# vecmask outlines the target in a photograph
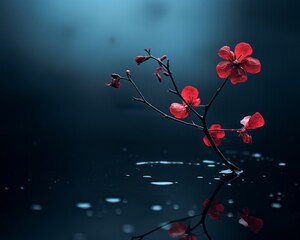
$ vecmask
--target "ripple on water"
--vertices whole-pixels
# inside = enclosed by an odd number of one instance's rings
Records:
[[[115,197],[106,197],[105,200],[106,202],[111,203],[117,203],[121,202],[121,198]]]
[[[82,209],[88,209],[92,207],[91,203],[85,202],[78,202],[80,203],[76,203],[76,207]]]
[[[150,182],[150,184],[160,186],[164,186],[176,184],[178,182],[164,181],[154,181]]]

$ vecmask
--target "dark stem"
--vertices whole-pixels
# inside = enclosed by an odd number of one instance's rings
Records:
[[[209,240],[211,238],[208,233],[205,222],[206,217],[208,213],[208,211],[212,204],[218,193],[224,185],[227,182],[233,179],[238,176],[238,173],[236,171],[232,171],[231,173],[225,175],[225,176],[218,185],[214,191],[209,199],[209,201],[203,211],[202,214],[200,221],[191,228],[190,229],[189,231],[191,232],[195,229],[200,225],[202,224],[203,229]]]
[[[127,76],[129,78],[125,79],[128,80],[134,87],[140,96],[142,98],[133,98],[134,101],[138,101],[143,103],[145,104],[157,112],[164,117],[164,118],[169,119],[182,124],[200,129],[203,129],[203,127],[199,125],[198,125],[193,122],[192,123],[181,120],[171,116],[160,110],[147,101],[140,90],[132,79],[130,75],[128,73]],[[123,77],[122,79],[124,79]]]
[[[216,91],[214,95],[210,101],[206,106],[206,107],[204,111],[203,118],[206,118],[208,111],[214,101],[225,85],[228,81],[229,77],[227,77],[223,83],[221,85]]]

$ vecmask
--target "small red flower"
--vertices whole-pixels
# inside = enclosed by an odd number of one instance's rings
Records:
[[[241,136],[243,141],[246,143],[251,143],[252,139],[253,138],[249,135],[247,130],[250,130],[262,127],[265,123],[265,121],[261,114],[258,111],[251,116],[247,116],[243,118],[240,122],[240,123],[245,126],[240,130],[237,132],[239,132],[239,136]]]
[[[221,48],[218,52],[219,56],[228,61],[223,61],[219,63],[216,67],[217,74],[221,78],[226,78],[230,76],[231,83],[234,84],[241,83],[247,81],[247,72],[253,74],[259,73],[261,70],[261,64],[259,60],[255,58],[249,57],[253,51],[251,46],[247,43],[241,42],[236,45],[234,52],[231,51],[229,46],[225,46]]]
[[[220,145],[221,141],[220,139],[224,138],[225,136],[225,131],[223,130],[218,130],[223,128],[222,127],[220,124],[214,124],[210,126],[209,131],[210,134],[216,146]],[[206,135],[205,137],[204,135],[203,140],[206,146],[211,147],[211,144],[208,139]]]
[[[116,88],[120,88],[120,84],[121,76],[115,73],[114,72],[111,76],[112,78],[110,83],[107,83],[104,85],[109,86]]]
[[[207,214],[211,217],[212,220],[218,220],[223,212],[224,212],[224,205],[219,202],[218,200],[214,199],[209,209]],[[202,207],[205,208],[206,208],[207,205],[210,200],[211,199],[207,199],[203,202]]]
[[[148,56],[137,56],[136,55],[135,60],[138,65],[146,61],[151,57]]]
[[[243,208],[241,213],[239,214],[241,218],[239,221],[239,223],[245,227],[249,228],[249,229],[255,233],[257,233],[262,229],[263,225],[263,220],[260,218],[255,217],[253,216],[249,216],[249,212],[248,208]]]
[[[187,229],[187,225],[183,223],[177,222],[179,223],[176,223],[172,224],[170,229],[168,230],[168,234],[172,237],[183,237],[185,234]]]
[[[190,106],[195,107],[199,106],[200,102],[200,98],[198,98],[199,93],[197,89],[197,88],[191,86],[187,86],[182,90],[181,94],[184,99]],[[182,100],[182,104],[178,103],[172,103],[169,109],[172,114],[177,118],[186,118],[189,114],[189,110],[187,105]]]

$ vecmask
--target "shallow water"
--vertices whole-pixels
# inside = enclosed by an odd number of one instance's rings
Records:
[[[0,189],[3,201],[1,208],[1,221],[6,227],[1,229],[0,235],[6,239],[64,239],[79,240],[114,239],[129,239],[133,235],[139,235],[170,220],[195,215],[201,212],[201,205],[204,199],[208,198],[219,182],[226,168],[223,164],[214,158],[206,159],[159,159],[144,160],[129,154],[123,164],[119,162],[119,168],[106,168],[101,175],[91,175],[89,179],[54,179],[46,185],[41,183],[36,179],[29,179],[16,185],[8,183]],[[214,239],[264,239],[268,234],[270,225],[276,224],[276,219],[290,210],[288,205],[293,196],[286,192],[286,187],[293,188],[298,188],[298,183],[284,175],[288,165],[284,162],[257,153],[243,152],[229,150],[225,152],[229,158],[245,170],[238,178],[226,184],[217,197],[225,206],[225,211],[220,220],[214,221],[207,219],[207,225]],[[263,218],[265,223],[264,229],[257,236],[238,223],[239,219],[237,213],[244,207],[248,207],[252,215]],[[165,230],[161,230],[145,239],[170,239]],[[197,233],[205,239],[200,227]],[[91,174],[96,170],[89,169]]]

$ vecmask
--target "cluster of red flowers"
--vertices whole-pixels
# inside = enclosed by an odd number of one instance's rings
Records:
[[[247,208],[243,208],[241,213],[238,213],[239,217],[240,215],[239,223],[245,227],[249,228],[252,232],[257,233],[262,229],[263,223],[263,219],[252,216],[249,216],[249,211]],[[189,232],[189,228],[186,223],[179,222],[175,222],[177,223],[172,224],[169,230],[168,231],[169,236],[175,238],[179,237],[182,240],[196,240],[198,239],[196,234],[192,233]],[[219,220],[224,211],[224,206],[220,201],[215,199],[216,200],[213,200],[207,214],[213,220]],[[206,208],[208,203],[209,203],[209,199],[205,199],[201,207]]]
[[[251,46],[247,43],[241,42],[236,45],[233,52],[229,46],[224,46],[218,50],[218,55],[226,61],[222,61],[217,64],[216,69],[217,75],[221,78],[230,80],[231,84],[245,83],[248,79],[247,73],[255,74],[261,72],[261,64],[259,60],[250,56],[253,51]],[[213,142],[215,146],[221,145],[221,139],[225,138],[225,131],[236,132],[241,137],[244,143],[251,143],[252,138],[248,131],[264,126],[265,121],[262,115],[258,111],[252,115],[246,116],[239,122],[244,126],[238,129],[223,129],[221,125],[217,123],[211,125],[208,129],[204,129],[206,134],[203,138],[203,141],[206,146],[211,147]],[[169,108],[170,113],[177,119],[186,119],[189,115],[190,111],[200,106],[201,101],[199,97],[199,93],[198,89],[192,86],[185,86],[179,94],[175,82],[174,84],[176,91],[175,93],[181,97],[181,103],[172,103]],[[135,61],[138,65],[152,58],[157,61],[159,66],[155,69],[154,74],[161,83],[162,80],[161,71],[165,76],[173,78],[168,66],[169,62],[166,65],[162,62],[167,59],[166,54],[159,58],[155,58],[150,54],[150,50],[146,50],[149,56],[136,56]],[[182,240],[198,240],[197,235],[191,232],[191,229],[184,223],[178,222],[171,225],[168,234],[172,237],[178,237]],[[239,223],[248,228],[255,233],[259,232],[263,225],[263,219],[252,216],[249,216],[249,210],[245,207],[239,215]],[[202,203],[204,210],[210,204],[207,214],[212,220],[219,220],[224,211],[224,205],[215,199],[211,203],[209,198]],[[113,72],[110,84],[109,82],[104,85],[116,88],[120,88],[120,81],[124,78]],[[126,73],[129,81],[137,88],[135,84],[132,82],[129,69]],[[201,119],[205,118],[206,114],[203,116],[198,115]],[[205,106],[207,111],[210,104]],[[143,99],[142,93],[140,94]],[[179,122],[185,122],[181,120]]]

